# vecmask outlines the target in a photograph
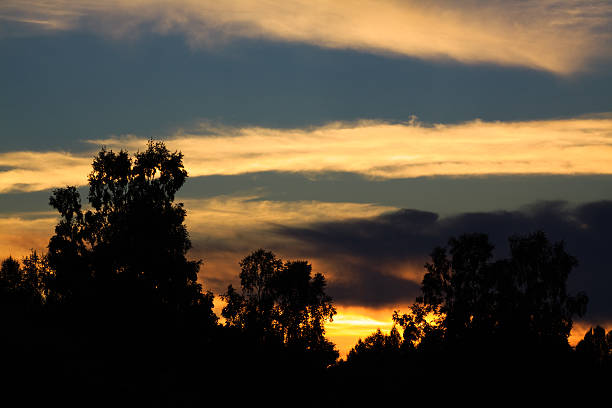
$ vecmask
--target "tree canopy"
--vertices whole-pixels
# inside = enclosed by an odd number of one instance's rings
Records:
[[[208,310],[208,315],[212,320],[212,294],[202,292],[197,276],[201,261],[189,260],[185,256],[192,245],[184,222],[186,214],[183,204],[174,202],[176,193],[186,180],[187,173],[183,166],[181,153],[169,151],[162,142],[149,141],[145,151],[136,153],[132,159],[125,150],[118,153],[102,149],[94,159],[89,177],[89,210],[82,209],[79,191],[74,187],[55,189],[49,203],[60,212],[61,218],[49,243],[49,263],[56,273],[52,286],[60,298],[78,302],[92,297],[124,302],[162,305],[169,310],[182,311],[195,307]]]
[[[241,270],[240,274],[241,288],[240,294],[231,284],[222,298],[228,303],[223,309],[222,314],[230,327],[237,327],[263,341],[278,341],[290,349],[299,350],[316,353],[330,365],[338,356],[333,344],[325,338],[324,322],[332,320],[336,313],[331,297],[325,293],[326,281],[322,274],[317,273],[312,276],[312,266],[306,261],[283,261],[271,252],[260,249],[243,258],[240,262]]]
[[[492,261],[493,248],[485,234],[467,234],[449,240],[448,247],[436,247],[431,254],[422,283],[422,296],[418,297],[411,313],[400,316],[396,314],[395,321],[404,327],[404,338],[414,343],[419,338],[443,336],[445,344],[453,346],[497,342],[555,347],[568,347],[567,341],[572,325],[574,316],[582,316],[585,312],[588,299],[583,292],[573,296],[567,292],[566,281],[571,271],[577,264],[577,260],[566,252],[562,242],[550,243],[542,231],[524,236],[509,237],[510,258]],[[428,313],[437,321],[432,326],[423,319]]]

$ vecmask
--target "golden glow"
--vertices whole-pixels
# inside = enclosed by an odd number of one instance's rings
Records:
[[[5,217],[0,217],[0,260],[10,256],[19,259],[29,254],[32,249],[36,250],[40,253],[46,252],[46,248],[49,240],[53,233],[54,227],[57,221],[54,213],[42,213],[35,217],[35,214],[28,214],[28,218],[16,215]]]
[[[354,123],[334,123],[324,126],[306,129],[234,128],[218,128],[204,127],[198,132],[187,134],[180,132],[166,141],[169,149],[183,151],[185,165],[191,177],[220,174],[231,175],[263,171],[298,172],[315,175],[319,172],[331,171],[354,172],[376,178],[397,178],[442,175],[450,176],[500,174],[612,174],[612,117],[601,116],[594,118],[513,122],[486,122],[478,120],[459,124],[426,126],[414,121],[403,123],[390,123],[378,121],[362,121]],[[33,191],[72,184],[84,186],[94,152],[79,155],[51,152],[0,152],[0,166],[8,169],[0,173],[0,193],[10,191]],[[97,146],[103,145],[116,150],[124,148],[134,152],[146,145],[146,138],[126,137],[89,141]]]
[[[4,0],[0,5],[0,18],[30,24],[33,30],[53,30],[88,29],[116,38],[135,37],[142,31],[151,29],[158,33],[184,33],[192,45],[209,46],[240,37],[307,43],[323,47],[354,49],[369,52],[403,55],[426,59],[452,59],[466,63],[491,63],[534,68],[564,74],[584,69],[593,59],[610,56],[610,19],[612,4],[585,0],[562,0],[504,1],[474,0],[458,2],[446,0],[423,1],[411,0],[362,0],[358,2],[350,0],[225,0],[221,2],[209,0],[109,0],[102,2],[90,0]]]
[[[167,141],[169,148],[183,151],[186,166],[192,176],[219,174],[236,174],[263,171],[306,172],[343,171],[361,173],[371,177],[394,178],[439,175],[522,174],[541,174],[612,173],[612,118],[605,118],[514,122],[485,122],[478,120],[455,125],[437,124],[429,127],[415,122],[395,124],[377,121],[362,121],[355,123],[335,123],[311,129],[273,129],[256,127],[235,129],[203,129],[201,134],[178,134]],[[97,140],[92,143],[134,150],[144,145],[147,140],[131,137],[120,139]]]
[[[370,308],[354,306],[342,306],[336,305],[337,313],[333,318],[333,322],[326,322],[325,327],[326,333],[326,337],[334,343],[340,353],[340,358],[346,358],[347,354],[356,344],[359,339],[363,339],[374,333],[377,329],[381,329],[381,331],[387,335],[393,326],[392,316],[394,308]],[[221,310],[226,304],[221,298],[215,297],[213,310],[220,318],[220,322],[224,324],[224,320],[221,316]]]
[[[64,152],[9,152],[0,154],[0,167],[5,167],[9,170],[0,171],[0,194],[13,190],[20,191],[35,191],[70,185],[84,185],[87,181],[87,175],[91,170],[92,154],[85,157],[77,156]]]
[[[568,339],[570,346],[575,347],[579,341],[583,339],[587,331],[599,325],[605,329],[606,333],[612,329],[612,321],[599,321],[599,322],[584,320],[579,320],[573,322],[572,330]]]
[[[217,293],[224,291],[229,283],[236,284],[239,273],[238,261],[257,248],[265,248],[273,251],[283,259],[305,258],[306,254],[302,252],[302,243],[290,240],[287,236],[275,234],[273,228],[279,225],[293,227],[315,222],[333,221],[349,218],[368,218],[396,208],[368,204],[348,203],[329,203],[314,201],[281,202],[265,200],[255,201],[256,196],[240,197],[229,196],[195,200],[182,200],[188,212],[186,223],[195,246],[190,253],[191,257],[204,259],[204,264],[199,275],[204,286],[212,289]],[[315,259],[310,259],[315,270],[322,272],[329,277],[328,270],[321,268]]]
[[[363,339],[372,334],[378,329],[387,335],[393,326],[392,316],[394,311],[400,308],[399,306],[395,307],[375,308],[337,306],[338,314],[334,317],[333,322],[325,324],[327,337],[336,344],[342,358],[345,358],[348,353],[355,345],[360,338]]]
[[[189,253],[190,258],[203,259],[204,263],[199,277],[205,288],[210,289],[217,293],[224,291],[229,283],[236,283],[239,272],[238,261],[253,250],[261,247],[275,251],[281,257],[291,259],[307,257],[305,253],[300,253],[301,245],[297,242],[291,241],[285,236],[275,234],[273,228],[278,225],[291,227],[303,225],[317,221],[334,221],[349,218],[369,218],[397,208],[369,204],[349,203],[329,203],[313,201],[280,202],[265,200],[257,201],[255,196],[220,196],[208,199],[200,199],[176,200],[184,202],[187,213],[186,224],[195,247]],[[0,219],[0,259],[9,256],[20,257],[29,253],[30,249],[44,251],[53,232],[57,219],[56,212],[46,212],[41,214],[29,214],[27,218],[19,214],[8,214]],[[311,260],[315,269],[329,276],[323,264],[315,260]]]

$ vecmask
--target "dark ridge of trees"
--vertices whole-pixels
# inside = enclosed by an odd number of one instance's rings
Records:
[[[326,292],[326,279],[305,260],[286,261],[261,248],[240,260],[240,289],[230,286],[221,297],[226,303],[219,320],[213,311],[213,295],[196,281],[201,261],[187,259],[191,244],[185,224],[186,210],[174,197],[187,178],[180,153],[168,151],[163,143],[150,141],[145,151],[134,154],[101,150],[93,161],[86,207],[75,186],[54,190],[49,202],[61,215],[45,255],[34,252],[20,260],[9,257],[0,264],[0,339],[3,400],[17,396],[22,404],[60,402],[64,405],[202,406],[222,395],[224,405],[309,406],[341,406],[385,402],[420,402],[422,397],[442,392],[456,398],[470,390],[472,398],[497,392],[535,390],[532,384],[596,388],[597,380],[609,381],[612,368],[612,332],[598,326],[589,330],[573,350],[567,340],[575,318],[585,314],[588,298],[584,293],[568,294],[565,283],[577,262],[560,243],[550,243],[543,231],[509,238],[510,257],[493,261],[493,248],[485,234],[470,234],[450,239],[447,246],[433,249],[422,283],[422,293],[405,313],[393,313],[394,327],[388,335],[379,330],[359,341],[342,361],[333,343],[325,337],[325,324],[337,314],[332,299]]]
[[[573,317],[585,315],[588,300],[584,292],[571,297],[566,291],[566,281],[577,260],[566,252],[562,243],[550,244],[543,232],[538,232],[525,236],[514,236],[509,239],[510,258],[491,262],[493,248],[485,234],[472,234],[450,239],[448,248],[435,248],[431,255],[431,261],[425,265],[427,271],[423,279],[422,294],[416,301],[425,311],[439,318],[445,344],[450,347],[484,346],[483,341],[495,347],[502,344],[525,344],[527,348],[542,347],[546,349],[568,347],[567,339],[570,333]],[[403,317],[395,321],[401,324],[405,321]]]
[[[485,234],[470,234],[450,239],[447,247],[434,248],[422,282],[422,293],[405,313],[395,312],[393,316],[394,327],[389,335],[378,331],[358,343],[349,353],[346,361],[335,367],[341,378],[384,386],[396,377],[416,380],[405,370],[415,366],[421,376],[435,378],[442,372],[453,380],[450,385],[456,390],[478,384],[497,391],[504,382],[523,390],[531,382],[545,380],[544,384],[593,387],[601,381],[610,379],[610,368],[612,331],[606,335],[602,327],[591,329],[573,351],[567,340],[575,317],[584,316],[588,300],[585,293],[573,295],[566,292],[566,280],[578,261],[566,252],[562,242],[550,243],[542,231],[523,236],[509,237],[510,255],[508,259],[492,260],[492,246]],[[579,378],[570,380],[571,376],[579,373]]]

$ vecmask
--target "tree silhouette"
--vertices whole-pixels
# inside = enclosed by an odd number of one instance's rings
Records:
[[[611,363],[612,353],[612,329],[606,334],[605,329],[598,325],[594,328],[590,328],[585,334],[584,338],[576,345],[576,352],[582,360],[599,367],[603,367],[608,365]]]
[[[182,311],[195,307],[208,311],[208,317],[212,319],[212,293],[203,293],[197,279],[200,261],[187,260],[186,255],[191,245],[184,221],[186,214],[182,203],[174,203],[175,194],[185,181],[187,174],[182,163],[182,153],[170,153],[162,142],[149,141],[146,151],[137,153],[133,159],[124,151],[116,153],[102,149],[92,163],[93,169],[88,178],[90,210],[82,211],[78,189],[74,187],[55,189],[49,203],[59,211],[61,218],[49,243],[49,263],[56,273],[51,287],[60,298],[68,298],[77,302],[103,291],[103,297],[134,303],[133,299],[149,304],[162,305],[169,310]]]
[[[18,261],[10,256],[3,260],[0,269],[0,287],[4,291],[10,291],[14,290],[20,286],[21,276],[20,266]]]
[[[31,287],[37,287],[44,304],[44,323],[55,358],[56,385],[71,384],[74,390],[82,389],[84,394],[93,393],[92,384],[102,381],[96,391],[114,398],[130,394],[130,390],[147,389],[150,394],[137,396],[141,405],[152,405],[146,402],[156,400],[156,391],[162,389],[165,396],[198,379],[205,382],[206,376],[199,368],[204,357],[194,354],[194,344],[207,344],[206,355],[212,355],[217,319],[212,310],[213,293],[203,291],[196,278],[202,261],[187,259],[191,243],[185,224],[186,212],[182,203],[175,203],[175,195],[187,178],[180,152],[170,152],[162,142],[149,141],[145,150],[131,156],[125,151],[115,152],[103,149],[94,158],[89,176],[88,206],[82,206],[78,188],[70,186],[54,190],[49,202],[59,213],[60,219],[50,240],[46,257],[30,257],[24,264],[24,280]],[[30,270],[39,272],[36,280]]]
[[[514,236],[509,239],[510,249],[510,258],[491,262],[493,248],[485,234],[469,234],[450,239],[447,248],[438,247],[433,250],[422,283],[422,296],[418,297],[411,313],[402,316],[394,315],[394,320],[404,328],[404,339],[414,344],[423,340],[423,344],[442,343],[449,347],[495,347],[512,345],[515,350],[519,344],[523,348],[546,348],[569,349],[567,339],[571,330],[573,315],[582,316],[586,309],[587,297],[582,292],[573,297],[566,292],[566,281],[570,272],[577,263],[576,259],[566,252],[562,242],[551,244],[542,231],[525,236]],[[424,321],[424,315],[429,315],[438,321],[433,327]]]
[[[394,325],[388,334],[384,334],[379,328],[375,332],[364,339],[360,338],[355,346],[348,352],[347,359],[347,363],[370,364],[380,364],[387,360],[392,360],[399,357],[402,339],[397,329]]]
[[[31,253],[23,258],[21,263],[10,256],[2,261],[0,269],[0,292],[5,303],[22,304],[27,304],[31,307],[41,306],[45,299],[47,292],[45,286],[49,279],[52,273],[49,268],[47,262],[46,257],[38,255],[36,251],[32,251]]]
[[[271,252],[259,249],[241,260],[241,293],[237,292],[231,284],[222,298],[228,303],[221,312],[228,326],[238,328],[264,342],[277,342],[294,351],[309,353],[325,365],[332,363],[339,356],[333,344],[325,338],[324,322],[331,321],[336,312],[331,299],[325,292],[326,281],[322,274],[318,273],[312,276],[312,266],[305,261],[289,261],[284,263]]]

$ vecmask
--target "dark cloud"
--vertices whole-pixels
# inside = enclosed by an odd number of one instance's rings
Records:
[[[413,300],[420,292],[420,285],[415,282],[385,273],[387,269],[384,264],[375,261],[367,263],[357,260],[348,263],[345,259],[341,260],[335,259],[335,273],[350,278],[338,280],[333,277],[329,280],[329,292],[332,296],[335,303],[350,306],[376,306],[390,305],[397,306],[406,304]]]
[[[402,210],[366,220],[361,219],[333,222],[315,223],[303,228],[277,227],[277,233],[300,241],[311,256],[339,263],[336,272],[342,276],[339,286],[330,281],[330,292],[337,297],[338,303],[348,303],[374,305],[411,301],[417,292],[418,285],[393,273],[402,264],[414,264],[421,265],[435,246],[445,245],[450,237],[473,232],[487,233],[495,247],[495,257],[508,256],[507,238],[513,235],[522,235],[539,230],[545,231],[551,241],[564,241],[568,252],[578,258],[579,265],[569,278],[570,291],[585,290],[590,298],[588,315],[589,319],[612,319],[612,238],[612,201],[599,201],[572,207],[564,202],[539,202],[516,211],[464,213],[455,216],[440,218],[436,213],[410,210]],[[350,265],[345,262],[346,258],[352,259]]]
[[[443,214],[449,214],[470,211],[487,211],[518,208],[523,205],[539,200],[565,200],[576,204],[600,200],[612,200],[612,175],[499,175],[454,177],[442,176],[390,179],[372,179],[359,174],[344,172],[326,172],[311,174],[276,172],[269,171],[236,175],[214,175],[189,178],[180,193],[180,197],[191,198],[205,198],[229,194],[256,195],[258,200],[289,201],[310,201],[372,203],[396,207],[426,210]]]

